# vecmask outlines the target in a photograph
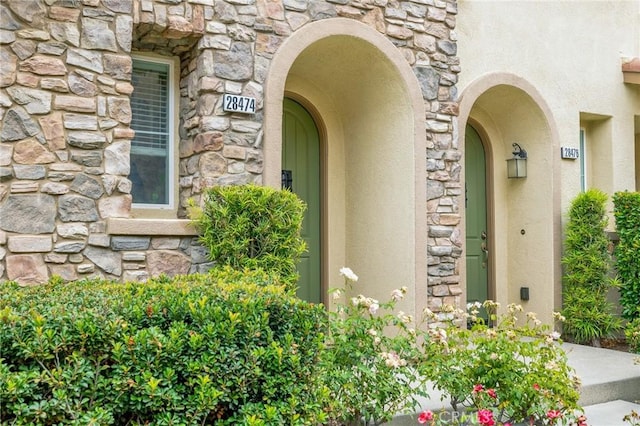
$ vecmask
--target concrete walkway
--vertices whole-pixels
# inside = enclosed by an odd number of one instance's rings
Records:
[[[564,343],[563,348],[567,354],[569,365],[575,369],[582,382],[580,403],[584,408],[588,426],[630,426],[621,419],[633,410],[640,413],[640,369],[640,365],[633,361],[639,356],[624,352],[579,345]],[[421,411],[427,409],[435,411],[450,408],[447,400],[441,400],[441,393],[433,390],[429,392],[430,398],[421,401]],[[390,424],[396,426],[412,426],[417,425],[417,415],[396,417]]]

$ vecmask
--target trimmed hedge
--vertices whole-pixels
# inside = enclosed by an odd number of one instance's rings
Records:
[[[622,307],[622,316],[629,321],[640,318],[640,262],[640,193],[618,192],[613,196],[614,206],[614,213],[616,224],[616,229],[620,239],[615,249],[616,266],[620,283],[620,303]]]
[[[591,189],[574,197],[569,210],[569,220],[567,225],[565,241],[565,251],[561,262],[565,266],[563,280],[563,314],[566,318],[563,331],[576,343],[589,343],[599,347],[601,338],[613,336],[621,327],[621,322],[613,313],[613,305],[607,301],[607,292],[614,284],[609,274],[612,263],[608,248],[609,242],[605,232],[607,221],[605,205],[608,197],[605,193],[595,189]]]
[[[319,381],[318,361],[322,351],[327,318],[323,306],[305,303],[288,294],[271,276],[259,271],[239,273],[227,269],[210,275],[195,275],[123,284],[98,280],[87,280],[67,284],[55,279],[46,285],[26,288],[8,282],[0,286],[0,414],[3,424],[30,425],[76,424],[115,425],[274,424],[314,424],[325,420],[322,413],[324,390]]]
[[[227,265],[237,269],[254,269],[258,268],[278,273],[283,283],[290,289],[296,289],[298,279],[297,264],[306,249],[306,245],[300,234],[306,205],[293,193],[287,190],[277,190],[269,187],[253,185],[216,186],[206,189],[202,208],[196,206],[192,203],[189,210],[189,215],[200,234],[199,240],[204,247],[208,249],[210,259],[218,265]]]

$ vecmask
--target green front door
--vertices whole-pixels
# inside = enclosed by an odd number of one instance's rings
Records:
[[[283,108],[283,143],[282,152],[283,186],[289,188],[303,200],[307,206],[303,222],[302,235],[307,245],[307,251],[303,256],[297,268],[300,275],[298,297],[311,302],[318,303],[322,302],[321,278],[320,173],[320,153],[319,134],[313,118],[300,104],[290,99],[285,98]]]
[[[467,302],[483,302],[489,298],[488,281],[489,259],[487,224],[486,160],[484,147],[478,133],[468,124],[466,128],[465,161],[465,170],[466,178],[465,182],[466,198],[466,276]]]

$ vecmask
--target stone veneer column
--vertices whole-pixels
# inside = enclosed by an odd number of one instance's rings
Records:
[[[0,241],[2,248],[1,276],[28,284],[45,282],[53,273],[70,280],[95,269],[83,253],[87,248],[91,236],[95,239],[105,231],[105,218],[128,216],[131,204],[129,173],[129,145],[134,133],[129,127],[131,120],[129,97],[133,89],[131,85],[131,0],[87,0],[77,1],[7,0],[0,3],[0,63],[2,67],[0,86],[0,117],[2,121],[0,157]]]
[[[129,146],[133,136],[129,103],[131,63],[130,51],[148,51],[180,58],[179,186],[180,198],[179,217],[184,217],[187,198],[198,200],[205,186],[262,182],[263,89],[270,62],[278,47],[295,31],[310,22],[341,16],[365,23],[384,35],[401,51],[420,82],[427,113],[425,118],[427,147],[429,251],[429,306],[436,310],[444,303],[457,303],[461,292],[458,269],[461,254],[460,215],[460,150],[454,137],[457,108],[455,83],[460,69],[456,51],[455,17],[457,13],[456,0],[295,0],[8,0],[0,4],[0,59],[3,69],[0,79],[0,118],[2,122],[0,158],[0,279],[19,279],[23,282],[41,282],[54,273],[70,279],[95,273],[127,279],[142,279],[161,272],[173,273],[207,269],[206,255],[191,237],[108,235],[105,220],[130,215]],[[235,93],[258,99],[256,115],[229,114],[222,110],[222,93]]]

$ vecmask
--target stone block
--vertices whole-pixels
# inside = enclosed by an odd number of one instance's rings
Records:
[[[23,106],[29,114],[46,114],[51,111],[52,95],[49,91],[40,90],[17,86],[13,86],[6,89],[13,100],[18,104]]]
[[[11,165],[11,160],[13,152],[13,146],[9,144],[0,144],[0,166],[7,166]]]
[[[16,106],[7,111],[2,121],[2,129],[0,132],[0,140],[3,142],[10,142],[22,140],[39,133],[40,128],[27,112],[21,106]]]
[[[175,250],[179,248],[180,242],[180,238],[172,237],[156,237],[151,240],[151,247],[154,249],[160,249]]]
[[[149,279],[149,273],[146,271],[139,271],[141,270],[133,271],[129,270],[124,272],[123,277],[122,277],[124,282],[143,282]]]
[[[27,195],[10,195],[4,203],[0,207],[0,228],[6,231],[24,234],[40,234],[53,232],[56,213],[55,202],[53,196],[40,194],[36,195],[29,194]]]
[[[106,50],[116,52],[117,49],[115,33],[111,29],[108,22],[100,19],[86,17],[81,19],[82,28],[81,41],[81,47],[90,50]]]
[[[107,143],[106,137],[102,133],[98,132],[73,131],[69,131],[67,140],[69,145],[79,148],[88,150],[92,149],[101,148]]]
[[[129,217],[131,209],[132,197],[130,194],[119,196],[112,196],[100,199],[98,203],[98,208],[102,219],[118,217],[124,218]]]
[[[67,194],[59,197],[58,212],[60,219],[64,222],[92,222],[98,220],[98,216],[95,201],[89,198],[79,195]]]
[[[142,262],[146,260],[146,252],[132,251],[130,252],[123,252],[122,255],[122,259],[123,261],[136,262]]]
[[[13,168],[16,179],[34,180],[38,180],[43,179],[46,175],[46,170],[44,166],[40,165],[24,165],[14,164]]]
[[[60,195],[68,193],[69,189],[67,185],[59,183],[53,182],[44,183],[40,189],[42,193],[56,195]]]
[[[77,265],[77,272],[80,274],[85,274],[94,272],[95,268],[96,267],[92,264],[79,264],[81,265]]]
[[[6,261],[6,270],[9,280],[13,280],[22,285],[27,285],[42,284],[47,282],[49,278],[49,273],[41,255],[37,254],[25,254],[23,255],[15,255],[7,256]]]
[[[87,258],[105,272],[112,275],[119,276],[122,274],[121,259],[121,254],[107,249],[100,248],[89,246],[83,252],[86,258]]]
[[[66,143],[62,118],[62,114],[60,112],[56,112],[50,115],[39,119],[39,123],[50,150],[50,151],[54,151],[66,149]]]
[[[46,164],[56,162],[56,156],[35,139],[28,139],[15,143],[14,150],[13,159],[16,163],[23,164]]]
[[[63,238],[70,239],[82,239],[86,238],[89,234],[88,228],[85,224],[79,223],[65,223],[57,225],[56,230],[58,235]]]
[[[147,266],[150,276],[155,277],[165,273],[168,276],[173,276],[188,273],[191,265],[191,262],[189,258],[183,254],[175,251],[163,250],[155,250],[157,251],[152,251],[147,254]]]
[[[110,236],[106,234],[99,234],[93,233],[89,236],[88,240],[88,244],[93,246],[102,247],[109,247],[110,245]]]
[[[71,65],[78,66],[83,68],[100,74],[103,73],[104,69],[102,62],[102,53],[84,49],[76,49],[72,48],[68,50],[67,57],[67,63]]]
[[[66,262],[68,257],[66,254],[54,253],[49,253],[44,256],[44,262],[49,263],[62,264]]]
[[[55,108],[67,111],[78,112],[95,113],[97,110],[96,99],[92,98],[85,98],[77,96],[65,95],[59,95],[55,97],[54,104]]]
[[[59,253],[79,253],[85,248],[86,244],[84,241],[63,241],[55,244],[54,248],[54,252]]]
[[[28,253],[49,252],[52,248],[52,240],[50,236],[20,235],[8,237],[8,249],[13,253]]]
[[[30,72],[37,75],[41,75],[49,77],[54,76],[62,76],[67,74],[67,69],[64,63],[61,59],[49,56],[37,55],[20,62],[19,71]]]
[[[68,264],[64,264],[62,265],[51,265],[50,267],[51,275],[59,276],[63,281],[67,282],[77,280],[78,278],[74,265]]]
[[[123,251],[144,250],[149,249],[151,237],[125,236],[113,236],[111,239],[111,249],[115,251]]]
[[[11,188],[10,193],[22,193],[37,192],[39,185],[37,182],[29,181],[19,181],[11,183]]]
[[[85,174],[78,174],[75,178],[71,184],[70,189],[75,192],[93,199],[97,199],[101,197],[104,193],[101,182],[99,180],[92,178]]]

